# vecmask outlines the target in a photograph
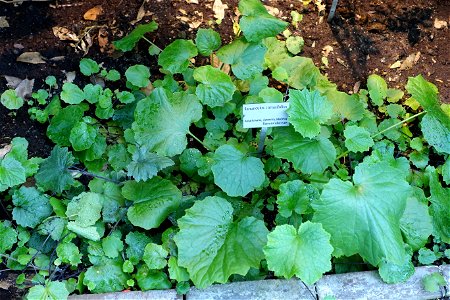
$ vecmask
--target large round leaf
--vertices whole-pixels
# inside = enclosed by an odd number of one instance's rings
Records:
[[[263,221],[248,216],[238,222],[233,222],[233,209],[230,203],[219,197],[209,197],[195,203],[178,222],[180,232],[173,238],[178,247],[178,264],[187,269],[195,286],[203,288],[215,282],[225,283],[232,274],[246,275],[250,267],[259,268],[260,261],[264,256],[262,249],[267,240],[267,230]]]
[[[211,66],[204,66],[196,69],[193,74],[194,79],[201,82],[196,89],[196,94],[203,104],[205,104],[211,107],[222,106],[226,102],[230,101],[236,88],[231,79],[228,75],[218,69]]]
[[[126,70],[125,75],[128,81],[132,84],[138,87],[146,87],[148,86],[150,82],[149,78],[150,76],[150,72],[149,68],[143,65],[135,65],[130,67]]]
[[[158,63],[163,69],[168,71],[173,74],[185,72],[189,65],[189,60],[197,55],[198,53],[197,49],[193,42],[188,40],[183,40],[179,39],[181,40],[176,40],[170,44],[159,54]]]
[[[90,148],[94,142],[97,135],[97,131],[96,128],[84,122],[78,122],[72,129],[70,133],[69,139],[75,151],[82,151]]]
[[[214,162],[211,168],[214,176],[214,182],[224,191],[230,196],[244,196],[253,190],[261,186],[265,179],[264,165],[259,158],[247,156],[237,149],[230,145],[223,145],[216,150],[214,156]]]
[[[177,209],[181,201],[181,191],[168,180],[158,177],[154,177],[145,182],[127,181],[122,189],[122,193],[125,198],[134,202],[132,206],[128,210],[127,214],[128,218],[133,225],[141,227],[145,229],[157,228],[167,217],[171,213]]]
[[[20,189],[15,191],[13,195],[13,203],[15,206],[13,210],[13,219],[20,225],[26,227],[34,228],[46,218],[51,215],[53,211],[51,205],[50,205],[48,196],[40,193],[36,188],[32,187],[26,187],[22,186]]]
[[[330,243],[330,234],[323,229],[321,224],[308,222],[301,224],[298,231],[291,225],[282,225],[278,226],[267,236],[268,240],[267,244],[264,248],[264,253],[266,257],[269,269],[275,272],[275,275],[290,278],[295,275],[307,284],[312,284],[321,278],[322,274],[331,270],[331,256],[333,249]]]
[[[304,138],[291,127],[275,129],[273,147],[275,157],[284,158],[293,163],[294,168],[306,173],[319,173],[323,171],[334,163],[336,156],[336,151],[332,143],[328,139],[321,137],[314,139]]]
[[[349,151],[358,152],[362,152],[367,151],[375,144],[369,132],[364,128],[353,125],[351,126],[347,126],[344,131],[345,145]]]

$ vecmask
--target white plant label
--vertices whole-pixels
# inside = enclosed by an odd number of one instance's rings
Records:
[[[246,128],[277,127],[282,126],[289,126],[288,117],[286,111],[289,107],[289,102],[284,102],[282,103],[273,103],[251,104],[247,104],[243,105],[243,127]]]

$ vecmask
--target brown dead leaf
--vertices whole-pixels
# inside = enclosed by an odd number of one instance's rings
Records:
[[[225,16],[225,10],[228,9],[228,5],[224,4],[223,4],[221,0],[215,0],[213,6],[214,16],[217,20],[215,21],[219,24],[221,23]]]
[[[388,67],[392,69],[399,68],[400,68],[402,63],[400,60],[397,60],[397,61],[393,63],[393,64]]]
[[[77,42],[79,41],[79,37],[73,32],[67,28],[63,27],[56,26],[52,28],[54,35],[60,39],[61,40],[67,40]]]
[[[47,63],[45,61],[39,52],[25,52],[18,56],[16,60],[16,61],[25,63],[34,64],[43,64]]]
[[[30,79],[23,79],[15,89],[17,96],[21,97],[22,99],[26,99],[31,96],[33,90],[34,84],[34,79],[28,80]]]
[[[101,5],[99,5],[92,8],[87,11],[86,12],[83,17],[84,19],[89,21],[93,21],[97,20],[98,16],[103,14],[103,9]]]
[[[143,19],[143,17],[147,15],[147,11],[145,9],[145,5],[148,1],[149,0],[144,0],[141,5],[139,9],[136,17],[135,20],[131,21],[130,24],[134,25]]]
[[[186,0],[187,3],[192,4],[199,4],[198,0]]]
[[[3,159],[5,155],[9,153],[10,152],[12,148],[11,144],[9,144],[7,145],[2,148],[0,148],[0,159]]]
[[[322,54],[324,57],[328,57],[331,52],[333,52],[334,48],[330,45],[327,45],[323,47],[322,50]]]
[[[107,52],[108,54],[111,50],[111,45],[109,42],[109,35],[106,29],[104,28],[100,28],[99,32],[97,37],[99,46],[102,53]]]
[[[447,28],[448,24],[446,21],[442,20],[440,20],[436,18],[434,21],[434,26],[436,29],[440,29]]]
[[[264,5],[268,12],[273,16],[277,17],[281,17],[282,13],[278,8],[266,5]]]
[[[0,28],[8,28],[9,26],[9,24],[6,18],[6,16],[0,16]]]
[[[418,53],[413,53],[408,56],[402,63],[399,69],[400,70],[406,70],[410,69],[417,63],[420,58],[421,54],[420,52],[416,52]]]
[[[140,89],[146,96],[149,96],[152,92],[154,89],[154,88],[151,82],[145,87]]]
[[[3,76],[7,82],[7,87],[10,88],[14,89],[19,85],[22,80],[22,79],[13,76],[9,76],[5,75]]]

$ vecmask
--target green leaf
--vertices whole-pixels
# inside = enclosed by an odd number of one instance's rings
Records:
[[[51,120],[50,124],[47,129],[47,134],[50,139],[55,143],[61,146],[72,146],[69,139],[71,130],[82,118],[84,113],[84,109],[80,106],[71,105],[59,111]]]
[[[434,272],[425,276],[422,280],[424,287],[425,290],[431,293],[434,293],[439,292],[441,287],[446,287],[447,283],[444,277],[438,272]]]
[[[408,196],[405,210],[400,221],[400,226],[405,242],[409,244],[414,252],[424,246],[428,241],[429,236],[432,234],[433,228],[431,216],[429,214],[429,210],[426,198],[421,188],[414,187],[412,193]]]
[[[89,290],[93,293],[100,293],[117,292],[123,290],[127,286],[126,281],[130,278],[127,274],[122,271],[122,260],[109,260],[97,265],[92,266],[88,268],[86,272],[83,280],[83,284],[87,286]]]
[[[158,29],[158,24],[153,21],[147,24],[138,25],[133,31],[123,38],[117,41],[113,41],[113,44],[115,48],[124,52],[132,50],[135,46],[138,41],[147,33],[152,32]]]
[[[171,288],[172,286],[171,282],[168,280],[167,276],[164,272],[155,270],[150,270],[146,264],[139,266],[136,275],[136,279],[139,287],[142,291],[153,290],[162,290]]]
[[[144,262],[145,262],[149,269],[153,270],[157,270],[162,269],[167,265],[167,262],[166,257],[168,256],[168,252],[160,245],[154,244],[155,243],[150,243],[148,244],[147,244],[144,250],[143,258],[142,258]]]
[[[133,201],[133,205],[129,208],[127,214],[128,218],[133,225],[141,227],[145,229],[157,228],[167,217],[168,215],[176,210],[180,204],[181,200],[181,192],[168,180],[158,177],[154,177],[145,182],[127,181],[124,185],[122,192],[123,196],[128,200]]]
[[[85,97],[88,102],[92,104],[97,103],[103,92],[103,91],[102,87],[98,84],[92,85],[94,84],[88,84],[84,86],[83,91]]]
[[[82,253],[81,255],[78,248],[74,243],[70,242],[63,242],[65,243],[60,243],[56,248],[56,252],[58,256],[59,259],[64,263],[68,263],[72,266],[76,266],[81,263]]]
[[[73,198],[68,204],[66,214],[69,220],[74,221],[78,225],[83,227],[87,227],[92,226],[99,220],[101,216],[101,212],[103,205],[101,196],[99,194],[91,192],[84,192]]]
[[[378,75],[374,74],[373,74],[368,77],[367,84],[368,91],[373,104],[377,106],[381,106],[383,103],[384,99],[386,99],[387,95],[387,89],[388,91],[387,85],[384,79]]]
[[[22,107],[24,103],[24,99],[18,96],[17,95],[16,91],[12,89],[8,89],[3,92],[0,97],[0,102],[8,109],[13,110],[18,109]]]
[[[142,146],[147,146],[149,150],[153,151],[160,155],[171,157],[181,153],[186,148],[187,142],[186,135],[189,131],[190,124],[197,121],[202,117],[202,106],[198,101],[196,96],[181,92],[174,93],[169,96],[169,92],[162,88],[157,88],[152,92],[151,96],[140,101],[136,107],[135,116],[135,121],[132,126],[135,133],[135,141]]]
[[[146,87],[148,86],[150,82],[149,77],[150,79],[150,72],[149,68],[143,65],[138,64],[130,67],[126,70],[125,74],[126,78],[129,82],[135,86],[140,87]]]
[[[302,89],[315,86],[317,82],[320,75],[320,71],[314,64],[311,58],[296,56],[294,57],[290,57],[280,62],[278,66],[274,70],[272,75],[276,79],[283,82],[287,82],[290,86],[296,89],[302,90]]]
[[[60,195],[63,191],[67,189],[75,183],[75,181],[70,173],[69,169],[74,163],[74,158],[72,154],[68,150],[68,148],[63,148],[56,146],[51,152],[50,156],[46,159],[44,161],[41,165],[38,172],[35,176],[36,181],[39,187],[43,188],[45,191],[50,190]]]
[[[7,156],[0,160],[0,191],[3,191],[10,187],[12,187],[24,183],[26,180],[26,171],[22,164],[18,161],[11,157]]]
[[[97,131],[96,128],[84,122],[78,122],[72,129],[70,133],[69,139],[75,151],[82,151],[87,149],[91,147],[94,142],[97,135]]]
[[[116,81],[120,80],[121,76],[121,75],[118,70],[112,69],[111,70],[110,69],[105,77],[106,80],[113,81],[113,82]]]
[[[51,215],[53,211],[51,205],[49,204],[49,200],[48,196],[40,193],[36,188],[32,187],[28,187],[22,186],[20,189],[15,191],[12,198],[15,206],[13,210],[13,219],[20,225],[26,227],[34,228],[46,218]]]
[[[105,254],[108,258],[115,258],[119,256],[120,252],[124,250],[124,245],[122,241],[119,236],[114,235],[110,235],[102,239],[102,247]]]
[[[56,241],[60,240],[63,234],[64,229],[66,225],[66,221],[64,220],[65,219],[52,217],[47,219],[41,224],[39,225],[38,230],[39,234],[44,235],[50,235],[51,238]],[[51,204],[51,199],[50,202]]]
[[[433,251],[429,249],[425,248],[421,248],[418,252],[418,262],[424,265],[430,265],[434,263],[435,261],[439,259],[439,256]]]
[[[442,175],[444,182],[448,185],[450,185],[450,156],[449,156],[446,161],[442,167]]]
[[[80,61],[79,65],[81,73],[85,75],[86,76],[91,76],[91,75],[99,72],[100,70],[99,66],[97,62],[89,58],[82,58]]]
[[[303,37],[297,36],[291,36],[286,39],[286,47],[288,50],[290,52],[295,55],[301,52],[303,48],[304,45],[304,41]]]
[[[293,163],[294,168],[308,174],[315,173],[322,173],[327,167],[332,166],[336,158],[336,150],[333,145],[328,139],[321,137],[314,139],[304,138],[291,127],[285,127],[283,128],[277,128],[274,131],[274,139],[273,143],[274,155],[279,158],[283,158]]]
[[[186,210],[186,214],[178,220],[180,230],[174,238],[174,240],[178,247],[178,261],[179,265],[186,268],[191,276],[191,279],[198,288],[203,288],[215,282],[225,283],[232,274],[245,275],[251,267],[258,268],[263,257],[262,247],[266,244],[268,232],[263,222],[252,217],[247,217],[237,222],[233,222],[232,217],[233,210],[231,204],[221,197],[208,197],[201,201],[197,201],[190,209]]]
[[[200,54],[204,56],[208,56],[214,51],[218,49],[221,45],[221,39],[219,33],[211,29],[206,29],[200,28],[197,32],[195,42],[197,47]]]
[[[241,0],[239,3],[239,11],[241,12],[242,16],[239,23],[240,28],[243,32],[246,39],[251,42],[257,42],[268,37],[274,37],[285,29],[289,24],[269,14],[263,4],[258,0]]]
[[[208,65],[209,66],[203,66],[198,68],[194,70],[193,76],[196,81],[200,82],[196,89],[196,94],[203,104],[207,105],[211,107],[223,106],[227,102],[231,100],[233,95],[236,88],[231,79],[228,75],[218,69]]]
[[[132,160],[127,167],[128,172],[127,175],[133,177],[137,181],[145,181],[157,175],[158,171],[162,170],[166,168],[174,165],[174,162],[170,159],[166,157],[160,156],[147,150],[147,147],[143,146],[144,147],[139,147],[133,155]]]
[[[287,110],[289,122],[294,126],[295,130],[305,137],[309,138],[313,138],[319,135],[321,126],[320,125],[325,123],[332,115],[332,104],[324,97],[320,96],[319,92],[317,91],[310,92],[307,88],[300,91],[291,89],[289,92],[289,100],[290,106],[288,110]]]
[[[176,257],[171,256],[168,261],[168,270],[170,278],[170,279],[175,280],[178,282],[189,281],[190,277],[189,274],[185,268],[181,267],[178,265],[178,261]]]
[[[124,104],[132,103],[136,100],[134,95],[130,92],[126,91],[122,91],[120,92],[116,92],[116,96],[119,101]]]
[[[369,150],[374,144],[374,142],[369,132],[364,128],[353,125],[351,126],[347,126],[344,131],[345,143],[346,148],[350,151],[355,152],[364,152]]]
[[[334,90],[326,93],[327,98],[333,105],[333,110],[341,120],[346,119],[353,121],[358,121],[364,118],[366,110],[363,103],[359,99],[357,95],[348,95],[347,93],[338,91]]]
[[[122,144],[114,144],[109,148],[107,153],[108,155],[108,161],[112,167],[115,171],[119,171],[127,167],[127,166],[131,161],[131,160],[127,151],[126,147]]]
[[[287,218],[291,216],[293,212],[300,214],[305,214],[310,205],[310,202],[313,198],[311,188],[300,180],[292,180],[294,181],[289,181],[280,185],[280,192],[277,198],[278,209],[280,214],[284,217]]]
[[[307,284],[311,285],[321,278],[323,273],[331,270],[331,256],[333,249],[330,243],[330,234],[323,229],[321,224],[308,222],[301,224],[297,232],[294,226],[290,225],[281,225],[276,227],[267,237],[267,244],[264,248],[264,253],[267,260],[268,268],[274,272],[276,276],[282,276],[286,278],[290,278],[295,275]]]
[[[31,287],[26,297],[27,300],[64,300],[68,299],[69,294],[70,294],[64,282],[55,281],[51,281],[44,285],[38,285]]]
[[[85,98],[84,92],[76,85],[72,83],[68,82],[67,82],[63,84],[62,90],[60,95],[60,99],[69,104],[78,104],[82,102]]]
[[[450,188],[443,188],[439,181],[437,172],[433,168],[429,167],[427,169],[428,173],[430,188],[431,197],[429,199],[431,203],[430,208],[430,214],[432,218],[434,230],[437,232],[443,242],[450,243],[450,215],[449,211],[450,203]]]
[[[158,63],[163,69],[168,71],[173,74],[180,73],[184,72],[188,68],[190,59],[198,55],[197,49],[193,42],[189,40],[178,39],[170,44],[159,54]]]
[[[350,256],[354,254],[359,254],[372,265],[377,266],[383,259],[390,263],[403,264],[405,254],[400,228],[400,220],[404,211],[407,197],[410,191],[410,187],[403,176],[398,176],[398,171],[385,161],[373,163],[362,162],[356,167],[352,182],[332,178],[324,187],[320,200],[313,202],[312,205],[315,211],[313,222],[322,223],[325,230],[331,234],[331,241],[334,248],[334,256]]]
[[[421,129],[423,133],[424,137],[428,143],[434,147],[437,151],[445,153],[450,155],[450,125],[447,125],[436,118],[431,114],[427,114],[422,118],[421,123]]]
[[[221,61],[227,64],[230,64],[234,75],[238,78],[243,80],[251,78],[255,75],[260,74],[263,70],[264,56],[267,50],[265,46],[259,43],[250,43],[246,42],[242,39],[238,39],[229,44],[224,46],[217,51],[217,55]]]
[[[137,265],[141,260],[143,256],[145,247],[147,244],[151,242],[151,239],[143,233],[137,232],[131,232],[127,234],[125,241],[128,246],[126,249],[126,253],[128,258],[133,264],[133,265]]]
[[[214,162],[211,168],[214,175],[214,182],[225,192],[230,196],[244,196],[255,189],[261,187],[265,179],[264,165],[259,158],[246,156],[246,155],[231,145],[223,145],[216,150],[214,156]]]
[[[405,255],[404,260],[401,264],[392,263],[384,261],[381,262],[379,266],[379,273],[384,282],[391,284],[399,283],[400,282],[404,282],[408,279],[414,274],[415,270],[414,265],[412,264],[410,255]]]
[[[0,254],[5,254],[5,252],[11,250],[14,245],[17,241],[18,235],[15,229],[14,229],[9,221],[2,221],[4,222],[0,222]]]

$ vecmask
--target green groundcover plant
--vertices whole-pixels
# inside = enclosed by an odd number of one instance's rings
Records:
[[[369,76],[366,89],[350,94],[338,90],[309,58],[297,55],[299,46],[275,37],[289,25],[270,15],[258,0],[240,0],[240,35],[229,44],[223,46],[219,34],[211,29],[199,29],[195,41],[178,39],[162,49],[151,43],[148,59],[157,60],[160,70],[154,75],[144,63],[130,66],[123,75],[115,69],[107,70],[92,59],[85,58],[80,61],[80,73],[106,83],[79,85],[67,82],[58,88],[56,77],[49,76],[46,81],[48,88],[33,93],[29,116],[47,125],[47,135],[55,145],[48,158],[28,157],[28,141],[19,137],[12,140],[10,149],[0,157],[0,199],[10,218],[0,222],[0,254],[5,269],[18,271],[17,285],[29,289],[27,299],[65,299],[69,294],[176,288],[179,293],[186,293],[192,284],[200,288],[230,281],[297,277],[307,284],[313,284],[326,272],[347,272],[363,265],[377,269],[384,282],[395,283],[407,280],[414,272],[413,262],[424,265],[448,260],[450,253],[450,155],[450,106],[440,104],[436,87],[421,76],[409,78],[405,91],[388,87],[384,79],[377,75]],[[244,104],[279,103],[289,101],[288,118],[290,126],[263,129],[245,129],[242,121]],[[114,43],[117,50],[130,51],[147,33],[157,30],[157,23],[138,25],[129,35]],[[12,89],[1,94],[1,103],[11,109],[18,109],[24,102]],[[193,61],[203,55],[220,63],[195,67]],[[429,289],[435,289],[442,277],[427,278]],[[283,86],[282,92],[270,86]]]

